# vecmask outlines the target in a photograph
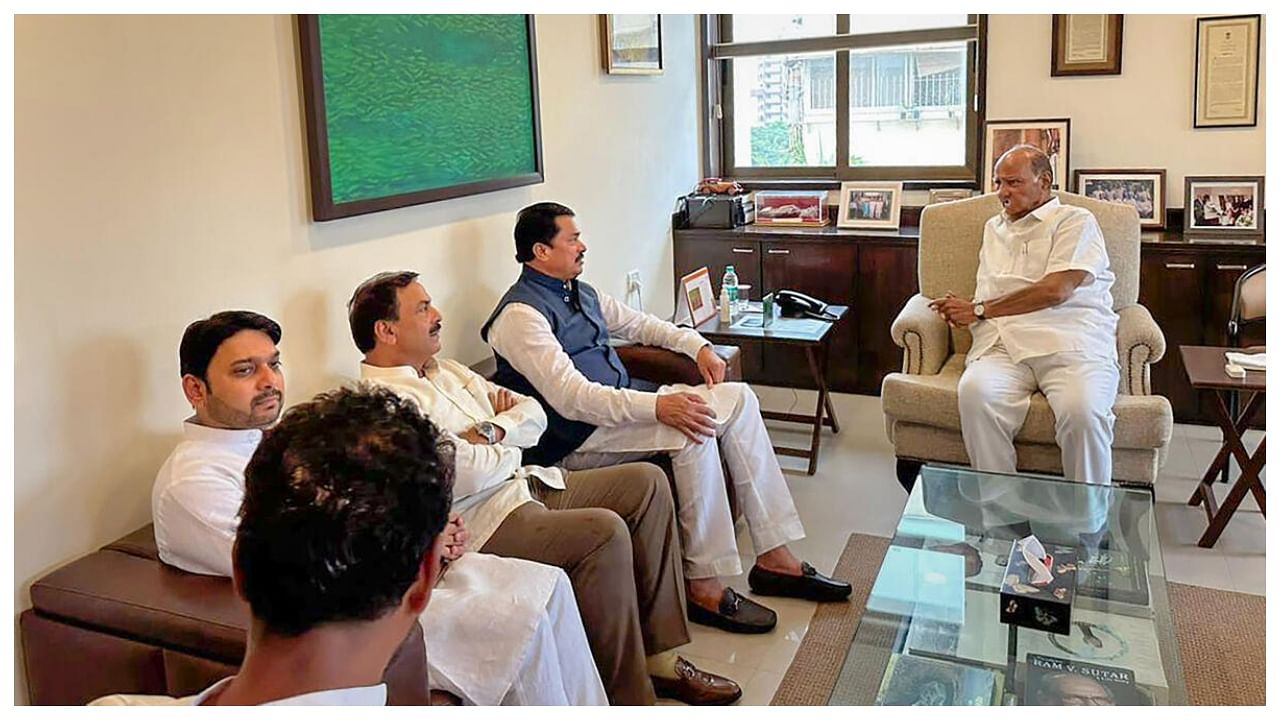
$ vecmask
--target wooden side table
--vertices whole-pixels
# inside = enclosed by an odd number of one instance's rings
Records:
[[[1252,493],[1265,518],[1265,492],[1259,474],[1265,463],[1265,435],[1253,455],[1249,455],[1242,441],[1242,434],[1261,405],[1260,401],[1265,395],[1266,383],[1265,372],[1248,371],[1244,378],[1232,378],[1225,373],[1225,352],[1249,352],[1238,348],[1199,346],[1180,346],[1180,352],[1189,382],[1196,390],[1213,390],[1215,417],[1223,431],[1223,444],[1188,501],[1191,506],[1203,504],[1209,523],[1197,545],[1208,548],[1214,545],[1247,493]],[[1213,491],[1214,483],[1231,456],[1235,457],[1241,469],[1240,476],[1231,488],[1224,502],[1219,506]],[[1241,414],[1234,418],[1228,409],[1227,393],[1239,391],[1252,393]]]
[[[698,332],[713,343],[733,344],[745,338],[759,342],[802,346],[805,350],[810,372],[818,388],[817,406],[813,415],[762,411],[762,418],[811,425],[813,429],[810,447],[806,449],[774,446],[776,454],[804,458],[809,461],[807,475],[813,475],[816,471],[822,427],[830,427],[833,433],[839,433],[839,423],[829,396],[828,383],[828,360],[832,326],[843,319],[850,309],[846,306],[829,305],[826,312],[836,319],[831,321],[776,317],[768,328],[757,324],[762,315],[750,313],[728,325],[719,322],[718,318],[711,318],[697,328]]]

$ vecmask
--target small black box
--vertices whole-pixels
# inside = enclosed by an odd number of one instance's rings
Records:
[[[754,222],[754,203],[749,200],[747,195],[705,195],[691,194],[682,198],[685,210],[686,226],[692,228],[732,228]]]
[[[1052,575],[1051,581],[1044,585],[1033,585],[1029,583],[1032,573],[1016,542],[1011,550],[1000,593],[1000,622],[1063,635],[1070,635],[1071,609],[1075,592],[1077,569],[1077,557],[1075,548],[1045,544],[1044,549],[1051,559],[1048,570]]]

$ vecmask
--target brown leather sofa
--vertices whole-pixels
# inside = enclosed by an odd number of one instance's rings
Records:
[[[243,658],[249,609],[234,593],[230,579],[187,573],[159,562],[152,525],[148,525],[35,581],[30,589],[33,608],[21,613],[19,622],[30,700],[34,705],[80,705],[107,694],[120,693],[184,696],[198,693],[216,681],[235,673]],[[426,653],[421,628],[416,624],[386,670],[389,704],[401,705],[456,703],[456,698],[428,691]]]
[[[30,701],[34,705],[80,705],[105,695],[119,693],[185,696],[199,692],[217,680],[235,673],[243,659],[249,615],[247,605],[236,596],[229,579],[187,573],[159,562],[152,525],[148,525],[33,582],[30,592],[33,607],[20,615],[19,623]],[[457,697],[428,689],[426,653],[421,628],[417,624],[387,668],[388,702],[395,705],[458,704]],[[701,383],[696,364],[685,356],[655,347],[631,346],[618,349],[625,364],[635,376],[660,383]],[[737,347],[715,347],[727,363],[726,380],[739,380],[742,375]]]

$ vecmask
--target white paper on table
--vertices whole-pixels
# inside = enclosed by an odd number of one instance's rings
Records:
[[[1028,584],[1043,584],[1051,581],[1053,576],[1043,561],[1043,559],[1047,554],[1041,542],[1034,535],[1030,535],[1017,541],[1017,546],[1032,573],[1032,577],[1028,580]]]
[[[1257,353],[1225,352],[1227,362],[1253,371],[1266,371],[1266,352]]]

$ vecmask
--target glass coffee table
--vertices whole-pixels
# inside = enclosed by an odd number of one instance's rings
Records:
[[[1087,485],[1046,476],[993,474],[942,466],[925,466],[904,509],[829,701],[830,705],[1185,705],[1186,693],[1168,600],[1151,491],[1139,488]],[[1032,533],[1052,552],[1058,548],[1065,559],[1074,551],[1077,574],[1068,634],[1056,634],[1000,622],[1001,590],[1014,541]]]

